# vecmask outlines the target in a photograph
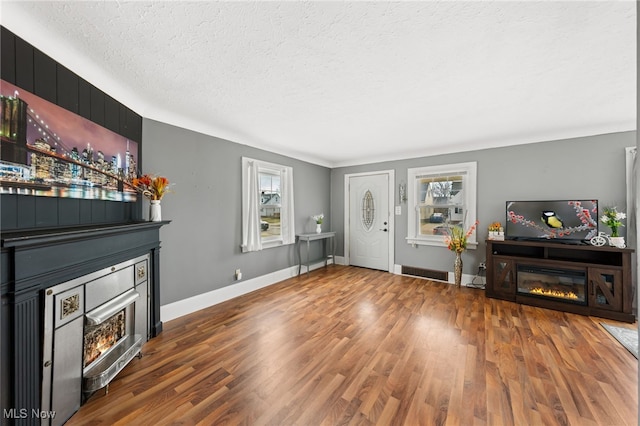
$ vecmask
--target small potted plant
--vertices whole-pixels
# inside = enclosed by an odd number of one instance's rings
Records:
[[[489,225],[488,230],[489,233],[488,238],[490,240],[504,241],[504,230],[500,222],[494,222]]]
[[[311,216],[311,218],[315,221],[316,225],[316,233],[321,233],[322,231],[322,225],[324,217],[324,214],[322,213],[317,215]]]
[[[606,207],[603,214],[601,218],[601,222],[607,225],[611,230],[611,234],[610,238],[611,244],[617,247],[625,247],[624,237],[619,236],[619,228],[625,226],[622,224],[622,220],[626,219],[626,214],[622,212],[618,212],[616,207]]]

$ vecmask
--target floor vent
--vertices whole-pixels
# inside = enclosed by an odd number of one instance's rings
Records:
[[[421,268],[407,266],[403,265],[401,270],[402,274],[409,275],[438,280],[444,281],[448,281],[448,272],[444,271],[440,271]]]

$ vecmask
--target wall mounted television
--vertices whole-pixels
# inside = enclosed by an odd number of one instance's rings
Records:
[[[598,234],[598,200],[543,200],[541,201],[506,201],[506,219],[505,238],[512,240],[541,240],[574,243],[579,243],[587,241]]]

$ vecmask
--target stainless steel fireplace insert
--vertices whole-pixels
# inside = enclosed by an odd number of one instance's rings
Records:
[[[149,256],[144,255],[49,288],[45,292],[43,355],[42,410],[55,411],[56,415],[51,424],[61,424],[67,421],[93,392],[103,388],[108,389],[109,382],[140,352],[142,344],[148,340],[149,321],[148,302],[148,278]]]

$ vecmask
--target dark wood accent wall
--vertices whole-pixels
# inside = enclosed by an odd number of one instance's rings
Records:
[[[142,143],[142,117],[11,32],[4,27],[0,27],[1,52],[0,65],[0,74],[2,79],[138,143],[138,167],[142,165],[141,147]],[[100,200],[83,200],[59,198],[34,197],[22,195],[3,194],[0,201],[0,227],[3,231],[38,228],[64,227],[78,225],[133,222],[141,220],[142,202],[128,203]]]

